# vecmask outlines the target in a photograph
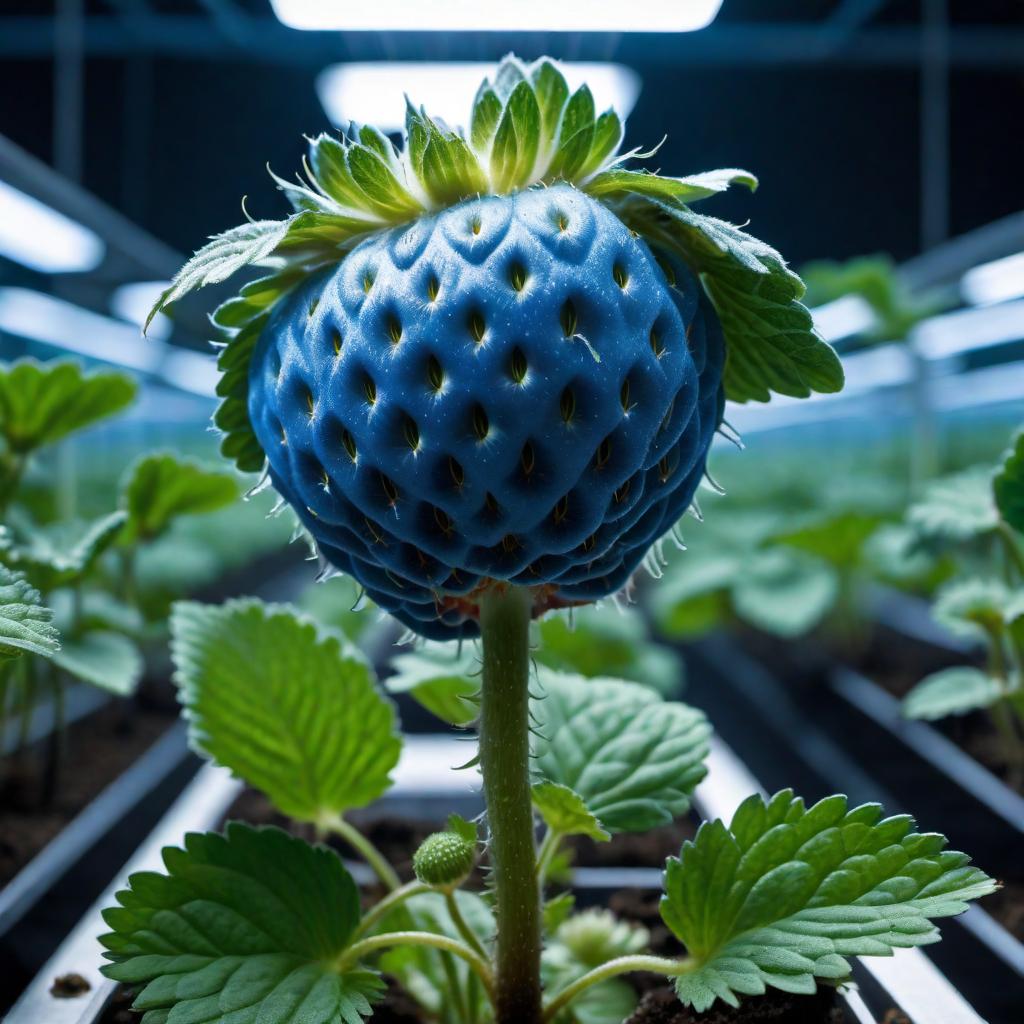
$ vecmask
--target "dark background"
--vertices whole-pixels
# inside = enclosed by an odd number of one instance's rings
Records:
[[[211,233],[239,222],[243,193],[254,216],[279,216],[284,207],[263,170],[267,162],[285,176],[299,165],[304,135],[330,127],[314,92],[314,76],[327,64],[347,59],[496,59],[512,48],[526,59],[546,53],[565,59],[611,59],[631,65],[642,75],[643,89],[628,126],[627,143],[650,145],[669,134],[656,162],[665,172],[681,174],[721,166],[748,167],[762,179],[759,195],[722,198],[707,210],[740,222],[748,221],[793,261],[887,250],[899,259],[1024,207],[1024,184],[1019,163],[1024,109],[1024,3],[1012,0],[727,0],[710,29],[681,35],[329,34],[298,32],[279,25],[266,0],[85,0],[83,88],[65,84],[81,101],[81,115],[55,100],[55,4],[29,0],[0,0],[0,133],[67,174],[178,250],[191,252]]]

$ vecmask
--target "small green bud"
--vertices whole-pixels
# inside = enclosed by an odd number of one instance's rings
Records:
[[[435,887],[453,889],[466,880],[475,863],[476,847],[475,837],[471,839],[454,831],[443,831],[428,836],[416,851],[413,861],[414,872],[419,881]]]

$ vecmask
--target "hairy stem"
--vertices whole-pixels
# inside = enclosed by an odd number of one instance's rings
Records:
[[[480,979],[489,995],[493,994],[493,979],[489,965],[472,950],[459,941],[449,937],[428,932],[391,932],[365,938],[349,946],[340,956],[335,965],[339,973],[343,972],[373,954],[392,947],[414,945],[430,947],[454,954],[465,961]]]
[[[671,976],[682,975],[693,969],[694,963],[689,959],[672,959],[649,955],[638,954],[620,957],[610,961],[592,970],[569,985],[548,1002],[544,1010],[543,1021],[551,1021],[577,996],[591,986],[621,974],[635,972],[645,972]]]
[[[356,828],[340,816],[323,822],[323,827],[346,841],[374,871],[386,887],[393,892],[401,888],[401,880],[388,861],[372,843]]]
[[[483,649],[483,672],[480,721],[480,760],[487,813],[497,923],[496,966],[496,1024],[539,1024],[541,1017],[540,956],[541,946],[541,901],[536,869],[536,855],[529,771],[529,628],[532,598],[528,589],[511,586],[485,592],[480,601],[480,620]]]

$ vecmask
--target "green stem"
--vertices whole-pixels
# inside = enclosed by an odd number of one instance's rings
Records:
[[[337,972],[342,973],[374,953],[396,946],[410,945],[425,946],[452,953],[465,961],[480,979],[489,995],[493,994],[493,979],[487,962],[458,940],[434,933],[414,932],[391,932],[365,938],[349,946],[339,957],[335,965]]]
[[[450,916],[458,932],[470,947],[483,958],[487,960],[488,954],[478,936],[472,931],[461,912],[454,892],[446,890],[445,895],[446,905]]]
[[[537,861],[537,876],[539,885],[543,888],[550,865],[557,853],[562,839],[562,834],[550,828],[546,832],[540,846]]]
[[[999,538],[1008,561],[1013,567],[1016,572],[1018,580],[1024,579],[1024,552],[1022,552],[1013,529],[1005,521],[1000,520],[997,529]]]
[[[393,892],[400,889],[402,885],[400,878],[386,859],[374,845],[357,829],[342,817],[338,817],[323,822],[323,827],[345,840],[375,872],[386,887]]]
[[[424,893],[432,891],[430,886],[415,880],[390,891],[389,894],[368,910],[362,918],[353,934],[353,938],[357,938],[370,930],[373,925],[393,909],[412,897]]]
[[[5,513],[16,494],[26,465],[26,456],[15,453],[10,453],[5,455],[0,455],[0,481],[3,485],[0,495],[0,514]]]
[[[631,955],[617,958],[595,968],[569,985],[548,1002],[544,1010],[543,1018],[545,1022],[551,1021],[577,996],[591,986],[621,974],[641,971],[669,976],[679,976],[693,969],[695,963],[688,958],[674,959],[659,957],[651,955]]]
[[[541,901],[536,869],[536,855],[529,769],[529,630],[532,596],[528,589],[508,585],[487,590],[480,598],[480,622],[483,650],[483,670],[480,717],[480,760],[489,831],[489,848],[493,873],[494,903],[498,928],[496,947],[496,1024],[539,1024],[541,1017],[540,954],[541,948]]]

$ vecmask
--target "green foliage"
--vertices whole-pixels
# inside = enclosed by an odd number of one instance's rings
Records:
[[[643,831],[672,821],[688,809],[691,793],[706,771],[702,761],[707,754],[710,728],[702,713],[681,703],[662,701],[652,690],[616,680],[592,679],[541,670],[538,697],[530,705],[536,725],[533,747],[535,771],[540,782],[557,783],[573,791],[591,817],[583,820],[587,831],[593,831],[592,818],[607,832]],[[541,791],[546,810],[551,815],[554,793],[548,788]],[[557,808],[560,814],[568,813],[564,799]]]
[[[390,773],[397,763],[401,746],[392,703],[377,692],[372,670],[361,655],[337,635],[319,630],[314,623],[283,606],[269,606],[255,600],[235,600],[218,607],[179,602],[172,616],[172,652],[181,699],[190,720],[192,744],[264,792],[281,811],[299,820],[323,823],[379,797],[390,786]]]
[[[895,948],[924,945],[939,940],[932,919],[962,913],[970,900],[992,892],[997,885],[962,854],[945,850],[945,838],[934,833],[916,834],[909,816],[883,818],[880,806],[870,804],[850,809],[844,796],[832,796],[808,808],[788,790],[769,799],[753,796],[740,806],[728,827],[719,820],[702,825],[694,841],[684,843],[680,857],[668,860],[661,911],[665,922],[686,947],[689,959],[676,983],[680,1001],[702,1012],[719,999],[735,1007],[742,995],[762,994],[768,985],[793,993],[813,993],[817,978],[840,980],[849,974],[848,956],[887,955]]]
[[[993,492],[996,505],[1004,521],[1017,532],[1024,532],[1024,433],[1018,433],[1009,452],[1005,456],[993,480]]]
[[[233,474],[205,468],[196,462],[167,453],[144,456],[132,467],[123,487],[122,504],[128,515],[123,542],[151,541],[163,535],[178,517],[211,512],[229,504],[239,496],[238,484]]]
[[[907,514],[907,522],[923,540],[935,542],[963,542],[994,531],[999,525],[1000,518],[992,490],[992,470],[988,467],[975,467],[935,481],[927,487],[921,500],[912,505]]]
[[[490,1010],[485,994],[475,982],[468,967],[460,960],[433,949],[410,946],[399,946],[386,952],[380,959],[381,970],[395,977],[429,1014],[440,1020],[486,1020]],[[423,893],[413,897],[385,917],[377,930],[381,932],[414,930],[425,931],[458,939],[460,934],[441,893]],[[496,932],[496,923],[492,912],[483,899],[475,893],[459,890],[454,895],[460,913],[478,942],[485,948],[490,947]],[[456,1004],[464,1002],[466,1012],[454,1017]]]
[[[555,613],[546,615],[538,625],[539,642],[534,654],[536,662],[557,670],[576,673],[587,677],[610,676],[646,684],[666,697],[678,694],[684,683],[684,666],[680,657],[669,648],[649,641],[642,616],[633,609],[620,609],[609,603],[599,606],[587,605],[574,609],[572,613]]]
[[[555,929],[542,961],[542,975],[546,989],[557,992],[590,970],[618,957],[639,953],[647,947],[650,937],[646,929],[617,920],[608,910],[590,909],[568,918]],[[590,987],[555,1019],[562,1024],[619,1024],[631,1015],[638,999],[631,985],[614,978]]]
[[[141,654],[135,644],[125,636],[108,630],[90,630],[73,637],[65,638],[60,649],[52,656],[55,664],[72,676],[122,698],[134,693],[143,672],[144,666]]]
[[[965,665],[942,670],[927,677],[915,686],[902,702],[902,711],[907,718],[935,720],[952,715],[963,715],[975,710],[990,707],[1006,696],[1006,690],[1001,682],[982,670]]]
[[[296,1024],[300,1021],[357,1024],[372,1013],[371,1004],[385,987],[375,973],[362,969],[339,970],[333,965],[349,945],[360,918],[358,889],[335,853],[323,847],[313,847],[276,829],[254,829],[234,822],[224,833],[188,834],[183,849],[168,847],[162,852],[166,873],[148,872],[131,876],[128,888],[116,894],[118,906],[105,911],[104,918],[112,932],[101,937],[109,963],[103,970],[108,977],[131,986],[143,986],[132,1006],[144,1013],[143,1024],[191,1020],[225,1024],[247,1021],[263,1024]]]
[[[355,641],[359,641],[378,617],[374,614],[372,601],[360,597],[360,589],[352,578],[346,575],[333,578],[321,583],[313,583],[303,589],[296,602],[299,608],[327,628],[335,630]]]
[[[479,658],[470,644],[462,646],[428,642],[411,652],[399,655],[392,659],[394,674],[385,681],[386,688],[393,694],[408,693],[434,715],[453,725],[464,726],[471,724],[478,716]]]
[[[0,365],[0,435],[11,452],[22,455],[54,443],[123,409],[132,402],[136,394],[136,385],[130,377],[115,371],[84,372],[78,363],[66,361],[42,363],[28,358],[6,366]]]
[[[835,604],[839,594],[839,583],[835,572],[824,562],[800,551],[779,546],[759,552],[746,564],[733,585],[731,596],[734,610],[742,619],[767,632],[784,637],[796,637],[806,633],[822,621]]]
[[[842,263],[822,261],[805,265],[801,272],[808,287],[808,301],[813,305],[819,305],[850,295],[859,296],[871,307],[875,322],[865,335],[873,342],[903,341],[918,323],[949,307],[951,301],[937,293],[913,295],[900,279],[890,256],[882,255],[857,257]]]
[[[59,633],[52,623],[52,611],[43,604],[39,592],[26,582],[23,574],[14,572],[0,564],[0,666],[6,660],[20,656],[26,652],[51,658],[59,649]]]
[[[604,842],[610,840],[610,833],[603,828],[599,820],[588,808],[583,798],[568,786],[553,781],[541,781],[531,787],[532,802],[548,827],[561,835],[583,835],[595,841]]]
[[[47,593],[57,588],[77,585],[95,565],[97,561],[119,538],[127,518],[126,513],[117,510],[90,523],[60,523],[43,526],[25,522],[23,532],[19,531],[19,535],[0,535],[0,556],[12,566],[24,570],[41,590]]]

